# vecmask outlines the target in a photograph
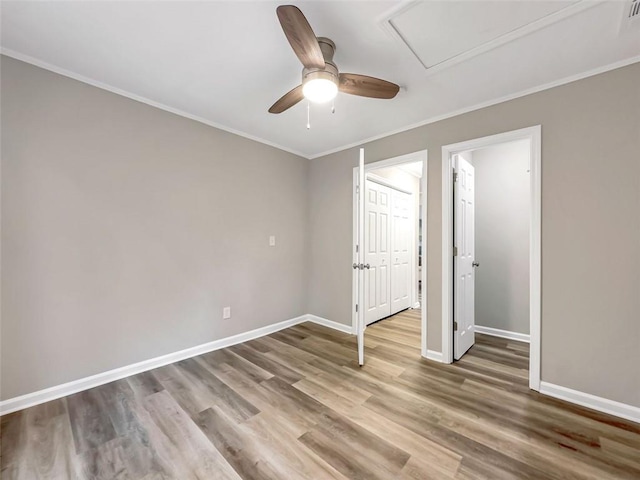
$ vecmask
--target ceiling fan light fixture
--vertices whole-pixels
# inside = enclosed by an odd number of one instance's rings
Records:
[[[325,103],[334,99],[339,91],[343,93],[365,97],[383,99],[390,99],[395,97],[399,90],[399,86],[390,82],[374,77],[350,73],[340,73],[333,59],[336,48],[335,44],[330,38],[316,36],[307,19],[296,5],[279,5],[276,10],[279,22],[290,45],[303,66],[302,77],[302,84],[297,86],[278,99],[269,109],[269,113],[278,114],[283,112],[292,107],[305,98],[310,102],[319,103]]]
[[[334,99],[338,92],[337,77],[328,72],[324,71],[318,71],[310,73],[305,77],[302,90],[304,97],[311,102],[320,104],[328,102]]]

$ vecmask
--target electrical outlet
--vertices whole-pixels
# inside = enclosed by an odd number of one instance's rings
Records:
[[[272,247],[276,245],[276,237],[273,235],[272,234],[269,238],[269,246],[273,246]]]
[[[230,319],[231,317],[231,307],[224,307],[223,310],[223,319]]]

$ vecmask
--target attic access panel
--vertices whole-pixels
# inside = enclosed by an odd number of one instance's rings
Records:
[[[386,21],[427,70],[449,65],[483,52],[530,32],[543,27],[572,13],[577,13],[586,2],[577,0],[567,1],[466,1],[462,2],[440,1],[410,2],[388,17]]]

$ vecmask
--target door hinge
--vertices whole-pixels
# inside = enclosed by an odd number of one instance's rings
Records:
[[[356,194],[359,194],[360,192],[360,187],[358,186],[356,186]]]
[[[357,254],[359,251],[359,245],[356,245],[355,250]]]
[[[458,173],[454,170],[453,173],[453,181],[454,183],[457,182]]]
[[[458,324],[455,320],[454,323],[454,331],[458,331]]]
[[[356,314],[358,311],[358,303],[357,305],[356,303],[355,308]]]
[[[458,251],[457,246],[453,246],[453,255],[455,258],[458,254]]]

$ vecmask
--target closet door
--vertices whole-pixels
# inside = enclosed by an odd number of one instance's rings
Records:
[[[364,224],[365,240],[365,268],[364,272],[365,304],[365,321],[367,325],[391,314],[390,299],[390,259],[391,221],[390,217],[391,211],[391,189],[366,179]]]
[[[391,228],[391,306],[390,315],[411,307],[411,281],[413,229],[411,225],[414,221],[413,212],[413,200],[410,194],[391,189],[391,207],[392,211]]]

